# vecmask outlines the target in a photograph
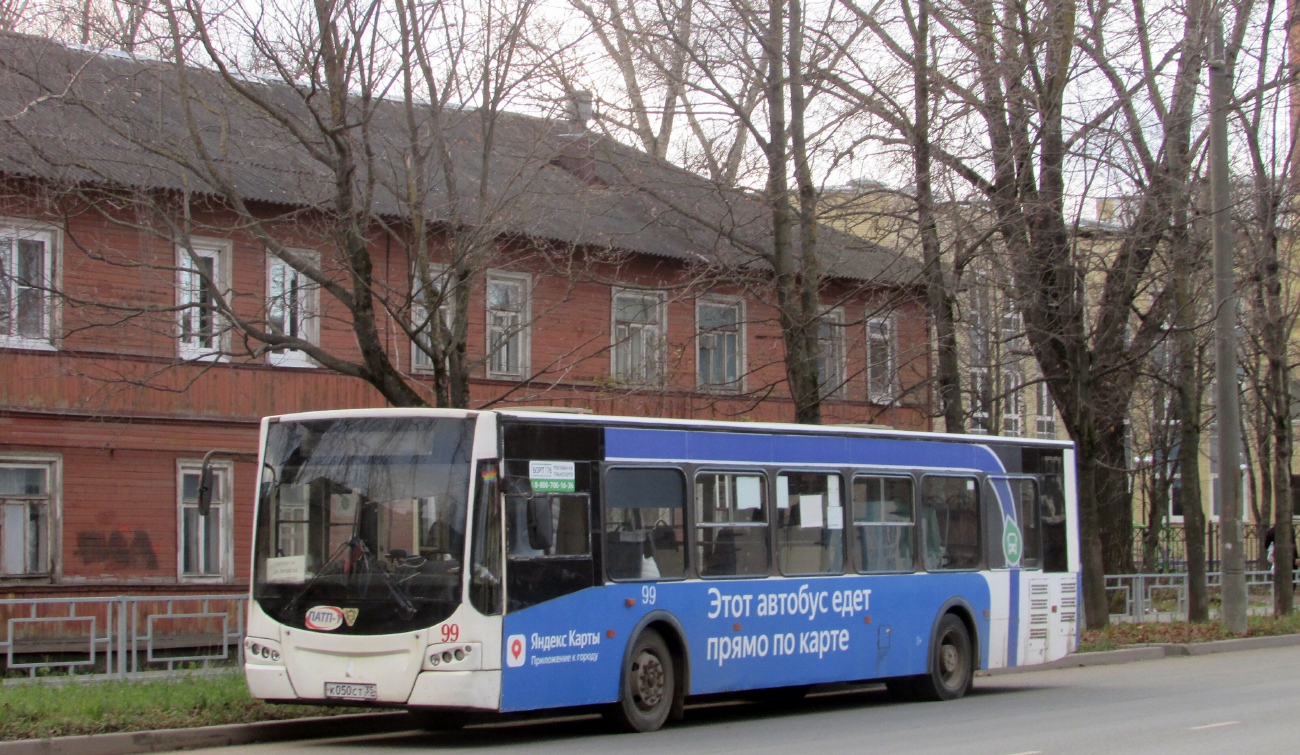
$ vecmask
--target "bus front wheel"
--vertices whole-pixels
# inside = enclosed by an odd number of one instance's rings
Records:
[[[930,700],[952,700],[964,696],[971,686],[974,669],[971,638],[965,624],[956,615],[949,613],[942,618],[931,653],[928,673],[913,679],[912,690],[918,698]]]
[[[659,633],[652,629],[646,629],[637,638],[624,664],[619,701],[612,712],[614,721],[630,731],[643,732],[655,731],[662,727],[671,712],[677,688],[675,663],[669,649]]]

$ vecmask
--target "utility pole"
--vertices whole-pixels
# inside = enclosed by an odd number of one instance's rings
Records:
[[[1237,634],[1246,632],[1246,592],[1240,526],[1240,416],[1237,368],[1236,327],[1237,302],[1235,292],[1230,204],[1231,198],[1228,151],[1227,122],[1231,82],[1225,51],[1221,10],[1216,7],[1211,24],[1210,86],[1211,124],[1210,142],[1212,194],[1216,355],[1216,397],[1218,445],[1218,474],[1216,494],[1219,500],[1222,544],[1221,563],[1222,618],[1225,628]]]

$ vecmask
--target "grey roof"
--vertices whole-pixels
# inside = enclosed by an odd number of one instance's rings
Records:
[[[221,195],[217,183],[227,180],[244,199],[292,207],[322,207],[331,200],[333,173],[313,155],[310,147],[325,149],[320,130],[311,125],[312,109],[325,107],[299,87],[247,77],[242,84],[287,117],[283,123],[255,106],[213,70],[76,47],[24,35],[0,35],[0,174],[46,179],[60,185],[88,184]],[[490,158],[486,207],[476,205],[483,140],[478,110],[444,112],[443,131],[451,149],[464,222],[503,233],[726,266],[749,264],[755,259],[744,249],[767,248],[771,220],[760,197],[741,190],[720,188],[705,179],[605,137],[572,134],[572,123],[514,114],[499,117]],[[371,209],[382,216],[407,216],[400,194],[406,182],[406,117],[402,101],[384,100],[372,103],[367,132],[375,159],[360,169],[357,186],[373,175],[375,188]],[[824,271],[835,277],[890,283],[914,281],[916,264],[882,247],[822,225],[818,242]],[[449,186],[440,171],[432,171],[425,206],[431,219],[452,220]],[[205,166],[189,129],[189,117],[213,160]],[[181,97],[180,73],[188,83],[189,98]],[[297,124],[306,138],[295,138],[290,127]]]

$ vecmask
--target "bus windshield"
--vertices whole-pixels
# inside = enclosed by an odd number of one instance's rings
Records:
[[[267,614],[289,626],[344,634],[392,633],[430,626],[448,618],[460,602],[474,419],[423,417],[354,417],[270,424],[267,436],[257,519],[254,597]]]

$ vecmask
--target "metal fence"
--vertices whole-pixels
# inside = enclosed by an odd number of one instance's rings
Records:
[[[1132,537],[1132,552],[1133,562],[1138,571],[1150,573],[1172,573],[1185,572],[1187,568],[1186,537],[1184,526],[1180,523],[1170,523],[1159,528],[1148,543],[1148,528],[1135,525]],[[1244,523],[1241,527],[1242,546],[1246,561],[1245,568],[1263,570],[1271,569],[1264,546],[1268,525]],[[1220,523],[1207,521],[1205,550],[1208,570],[1216,571],[1220,568],[1222,538]]]
[[[1110,600],[1111,621],[1168,621],[1185,619],[1187,614],[1187,573],[1146,573],[1105,576],[1107,594]],[[1254,613],[1271,613],[1273,602],[1273,571],[1246,571],[1246,575],[1248,610]],[[1208,586],[1212,596],[1221,587],[1221,572],[1208,572],[1207,577]],[[1293,583],[1300,583],[1300,571],[1293,573]]]
[[[245,621],[246,596],[231,595],[129,596],[93,598],[41,598],[0,600],[0,679],[42,679],[46,678],[121,679],[194,670],[242,663],[242,644]]]

